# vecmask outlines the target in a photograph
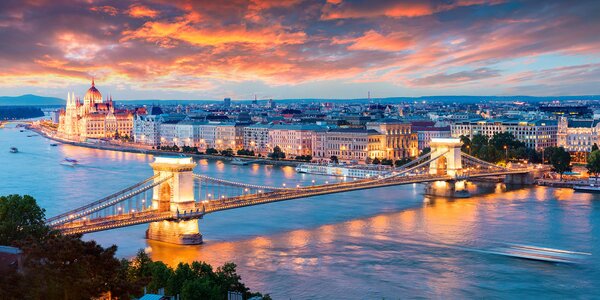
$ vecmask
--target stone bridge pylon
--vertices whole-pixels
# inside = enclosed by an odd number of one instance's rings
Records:
[[[456,138],[432,138],[430,143],[431,153],[431,158],[439,157],[438,159],[432,160],[429,167],[429,171],[431,175],[441,175],[446,174],[453,177],[461,174],[462,168],[462,159],[461,150],[462,142]]]
[[[193,170],[196,164],[191,157],[156,157],[154,162],[150,164],[157,176],[156,181],[164,180],[166,178],[171,178],[153,188],[152,207],[160,212],[166,212],[176,213],[183,212],[187,210],[193,210],[195,206],[194,191],[194,181]],[[148,239],[177,244],[189,245],[202,243],[202,236],[199,230],[198,219],[178,219],[176,220],[164,220],[150,223],[146,234]]]

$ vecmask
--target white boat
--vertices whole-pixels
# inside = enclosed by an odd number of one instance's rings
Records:
[[[11,147],[9,151],[11,152],[9,153],[18,153],[18,148],[14,147]]]
[[[577,185],[573,186],[574,191],[579,192],[596,193],[600,193],[600,185],[590,184],[588,185]]]
[[[78,165],[79,162],[75,159],[72,159],[67,157],[68,158],[64,158],[64,159],[61,163],[61,165],[71,166],[73,167],[77,165]]]
[[[587,253],[576,252],[565,250],[542,247],[514,244],[510,244],[505,247],[497,248],[490,252],[490,253],[502,255],[516,258],[555,263],[575,263],[581,260],[583,255],[590,255]]]
[[[387,167],[377,166],[355,165],[324,164],[315,164],[307,163],[298,165],[295,169],[298,173],[304,173],[320,175],[333,176],[356,178],[368,178],[382,176],[391,173],[391,168]]]
[[[249,163],[246,161],[242,160],[238,158],[233,158],[235,159],[232,159],[230,163],[233,165],[246,165]]]

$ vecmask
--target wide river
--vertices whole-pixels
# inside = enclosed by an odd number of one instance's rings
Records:
[[[132,257],[138,249],[145,249],[156,259],[174,266],[179,262],[202,260],[215,266],[231,260],[236,263],[243,280],[254,290],[269,293],[276,299],[333,299],[468,298],[600,298],[600,199],[597,195],[574,193],[569,189],[556,189],[541,187],[507,188],[500,184],[468,199],[431,198],[423,195],[424,185],[415,184],[308,198],[213,213],[199,221],[205,244],[197,246],[179,246],[144,240],[145,225],[85,235],[85,239],[94,239],[106,246],[117,244],[121,257]],[[51,147],[51,141],[10,125],[0,131],[0,195],[16,193],[33,195],[50,216],[102,197],[151,176],[152,156],[90,149],[66,145]],[[327,177],[298,174],[292,168],[259,165],[235,166],[222,161],[199,160],[195,172],[232,180],[279,186],[336,180]],[[555,264],[511,258],[481,251],[501,242],[527,244],[592,253],[582,264]],[[81,160],[81,167],[69,167],[58,164],[65,156]],[[19,153],[13,154],[8,151],[11,146],[19,147]]]

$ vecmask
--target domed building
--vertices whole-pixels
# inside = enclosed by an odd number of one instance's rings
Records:
[[[111,96],[103,100],[102,95],[96,87],[93,79],[92,84],[85,94],[83,99],[83,103],[72,93],[68,94],[66,108],[62,110],[59,116],[59,121],[58,134],[63,137],[71,140],[82,141],[91,138],[95,139],[131,136],[133,125],[133,113],[127,110],[116,110]]]

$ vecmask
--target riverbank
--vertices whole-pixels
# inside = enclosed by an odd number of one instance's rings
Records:
[[[203,154],[196,154],[177,152],[166,151],[154,149],[148,149],[109,144],[100,144],[81,142],[70,141],[49,134],[42,129],[30,125],[26,128],[40,135],[51,140],[70,145],[94,149],[105,150],[156,155],[184,155],[202,159],[219,160],[230,161],[236,158],[243,161],[265,165],[286,166],[290,166],[294,167],[304,162],[287,160],[272,160],[264,158],[255,157],[233,156],[226,156]]]

